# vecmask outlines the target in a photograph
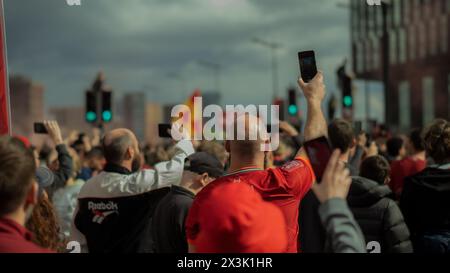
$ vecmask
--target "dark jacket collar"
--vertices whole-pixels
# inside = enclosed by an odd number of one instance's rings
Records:
[[[387,185],[381,185],[374,181],[370,180],[366,178],[355,176],[357,177],[352,177],[352,182],[347,199],[350,207],[363,207],[370,206],[376,203],[383,198],[393,198],[393,193]]]
[[[175,194],[179,194],[187,196],[194,198],[195,196],[195,194],[187,189],[183,187],[175,185],[172,185],[171,188],[171,192]]]
[[[415,175],[405,178],[410,182],[414,184],[416,188],[417,187],[425,189],[425,187],[428,191],[441,192],[445,192],[450,193],[450,169],[443,169],[432,167],[427,167],[422,171]]]
[[[111,163],[107,163],[105,167],[104,166],[104,171],[107,172],[117,173],[125,175],[129,175],[133,173],[132,172],[126,168],[116,164]]]

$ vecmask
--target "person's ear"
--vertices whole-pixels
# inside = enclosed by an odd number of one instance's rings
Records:
[[[210,181],[208,173],[203,173],[202,175],[201,173],[200,182],[204,188],[205,185],[206,186],[209,182]]]
[[[39,187],[37,182],[33,180],[32,186],[30,188],[26,197],[26,202],[25,206],[30,205],[36,205],[38,202],[39,196]]]
[[[134,158],[135,152],[133,147],[131,146],[130,145],[127,149],[125,157],[125,160],[130,160]]]

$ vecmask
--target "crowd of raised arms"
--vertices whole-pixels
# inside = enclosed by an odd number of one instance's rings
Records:
[[[307,117],[303,131],[295,130],[296,124],[280,122],[280,146],[273,152],[261,152],[261,140],[191,141],[188,137],[179,141],[163,140],[153,145],[143,145],[129,129],[108,130],[101,136],[98,130],[90,135],[73,133],[64,138],[57,122],[45,121],[50,145],[36,147],[22,136],[0,136],[0,253],[15,252],[68,252],[74,246],[79,252],[100,253],[309,253],[361,253],[374,251],[384,253],[450,253],[450,123],[443,119],[437,119],[423,128],[413,128],[405,135],[393,135],[386,126],[377,126],[366,132],[355,132],[351,122],[338,118],[327,123],[320,108],[326,94],[323,75],[320,71],[308,84],[299,79],[299,86],[307,102]],[[316,177],[303,143],[325,136],[334,151],[320,180]],[[259,118],[246,114],[245,130],[250,130]]]

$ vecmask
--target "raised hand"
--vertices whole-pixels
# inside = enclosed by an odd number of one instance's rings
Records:
[[[56,146],[57,145],[63,144],[63,141],[60,128],[57,122],[58,121],[44,121],[44,124],[47,130],[50,137]]]

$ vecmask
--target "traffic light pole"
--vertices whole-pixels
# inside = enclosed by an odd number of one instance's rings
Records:
[[[265,47],[271,50],[271,60],[272,80],[273,90],[272,90],[274,98],[272,99],[277,99],[278,97],[278,71],[277,54],[277,50],[281,47],[278,43],[274,43],[263,40],[259,38],[253,38],[252,41]]]
[[[102,116],[102,106],[100,102],[102,102],[102,91],[100,90],[94,90],[95,95],[97,103],[96,104],[96,110],[97,120],[94,126],[97,127],[101,132],[102,135],[104,132],[104,126]]]

